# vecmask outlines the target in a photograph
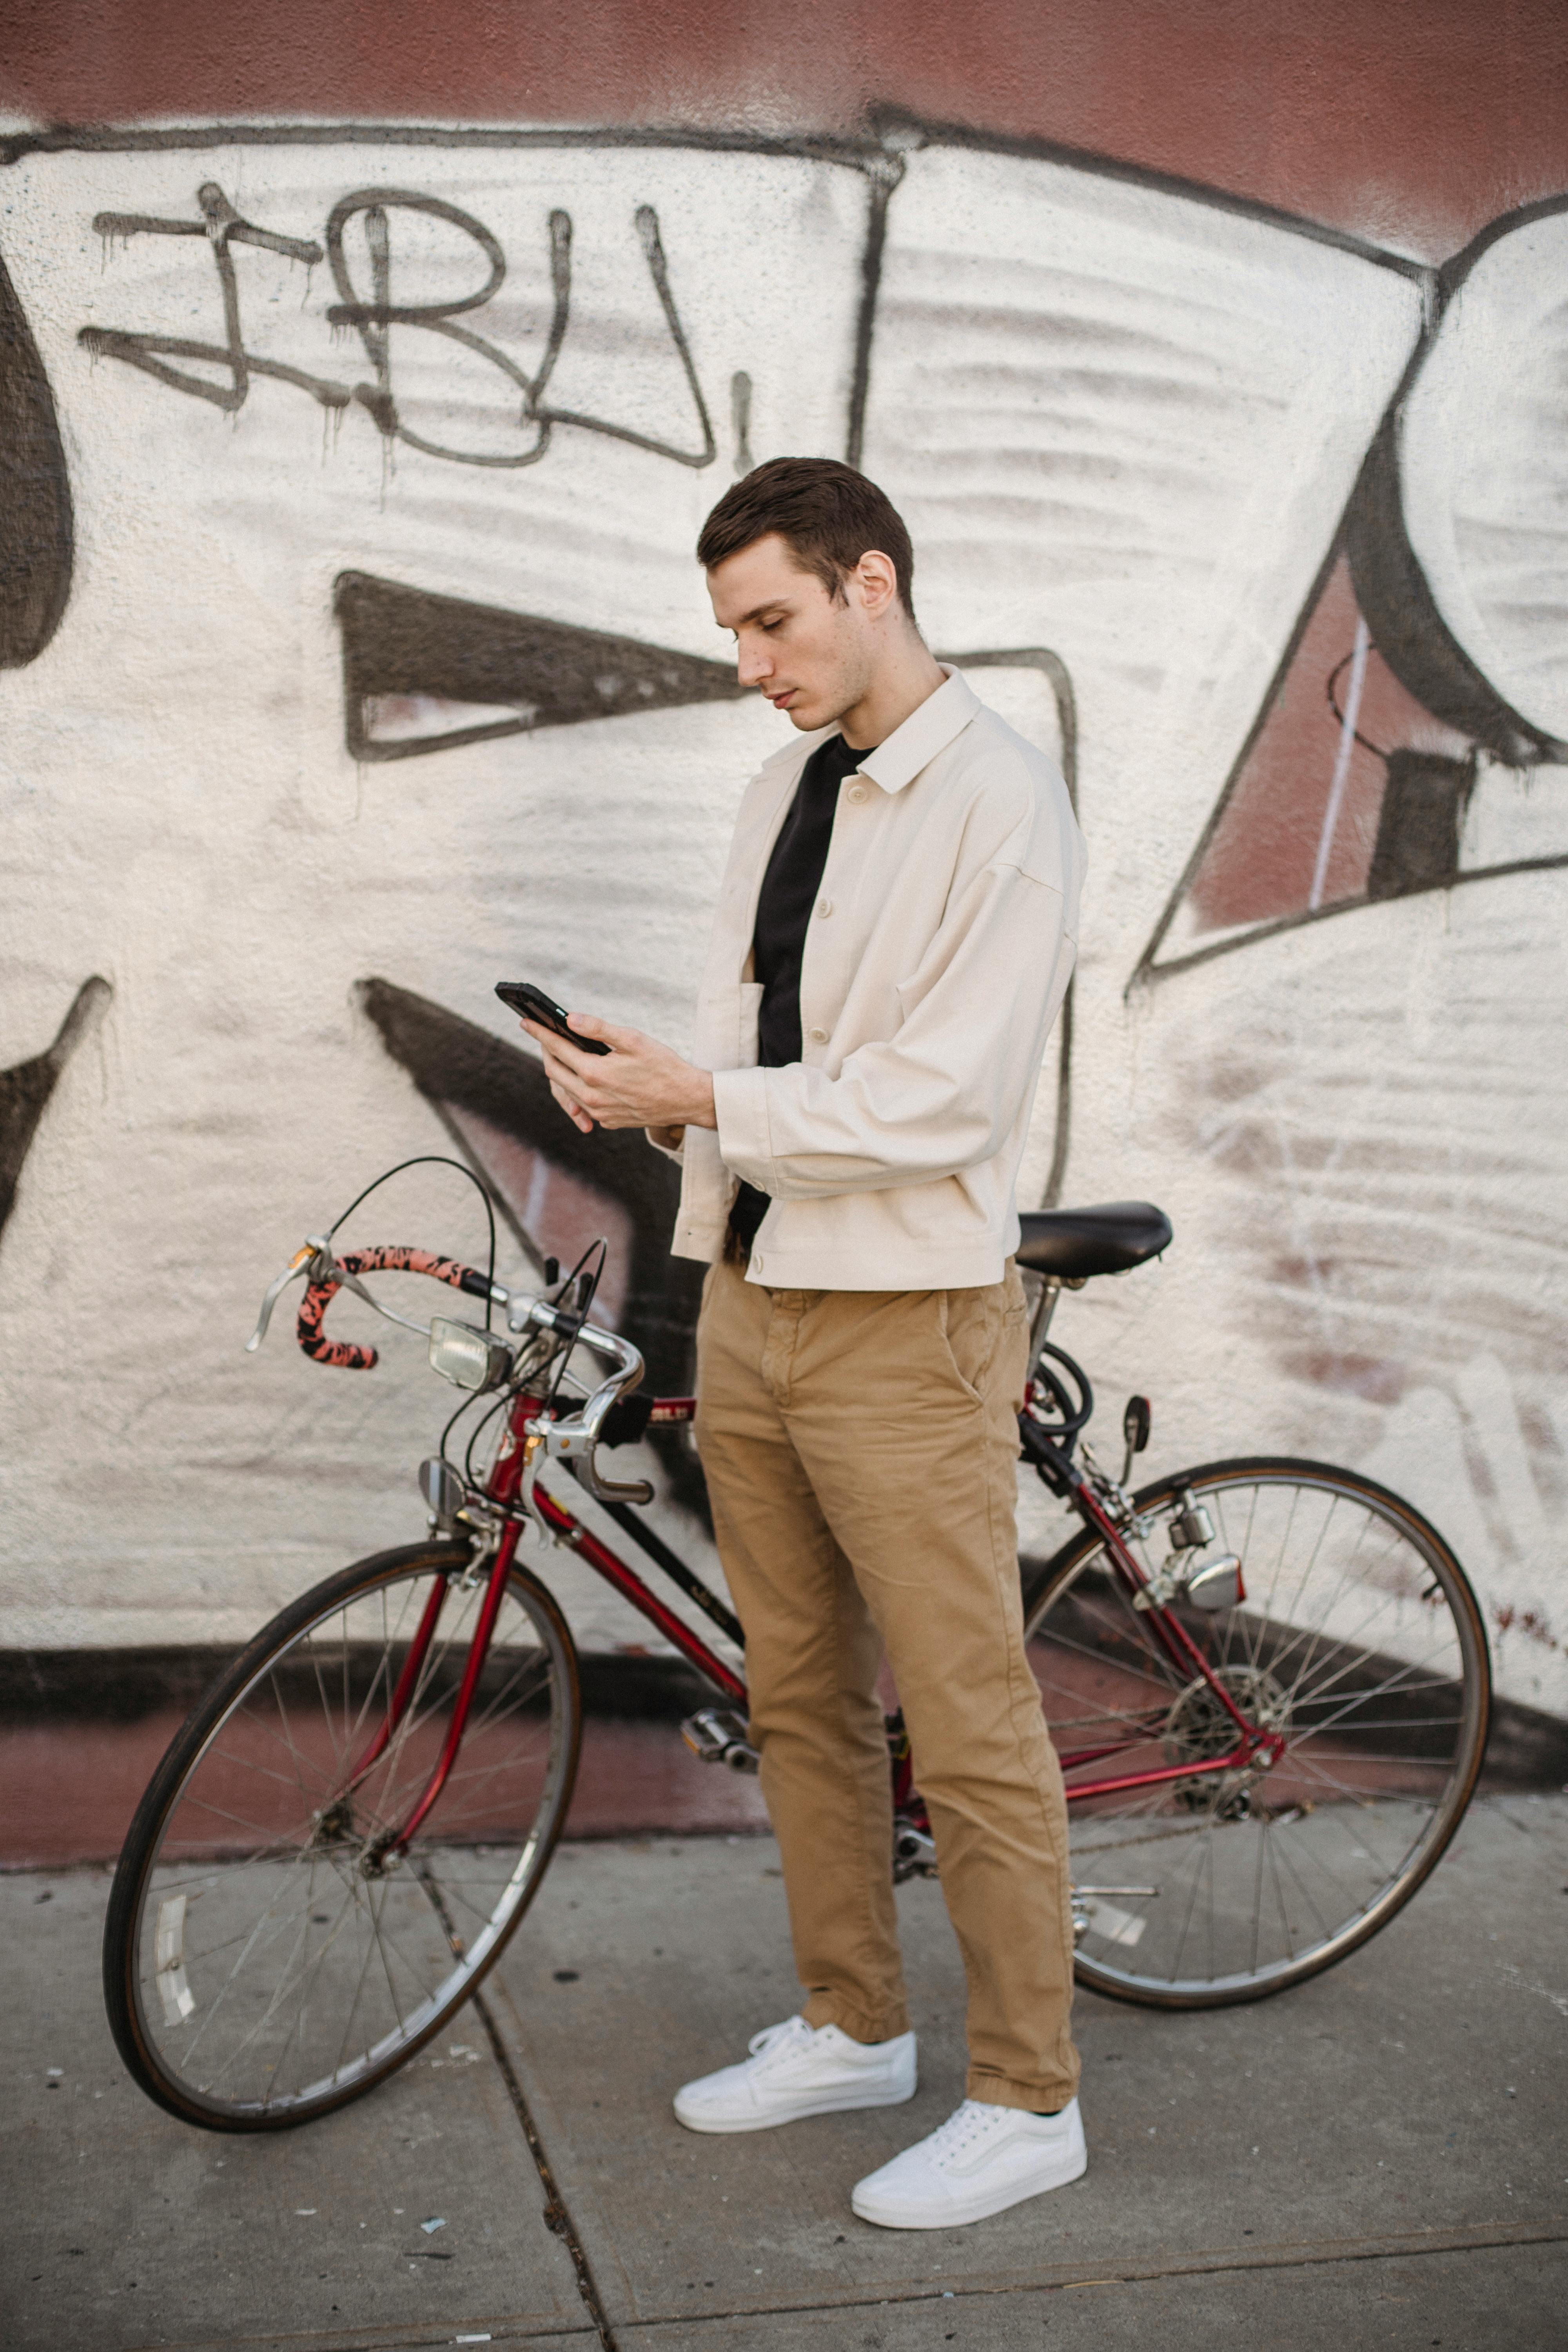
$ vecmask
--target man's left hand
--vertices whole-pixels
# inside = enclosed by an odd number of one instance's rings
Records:
[[[521,1025],[541,1046],[552,1094],[583,1133],[591,1132],[595,1124],[610,1129],[643,1127],[668,1129],[688,1127],[717,1128],[711,1076],[683,1060],[666,1046],[637,1030],[574,1012],[569,1015],[573,1027],[584,1036],[598,1039],[612,1049],[605,1056],[587,1054],[537,1023],[525,1019]]]

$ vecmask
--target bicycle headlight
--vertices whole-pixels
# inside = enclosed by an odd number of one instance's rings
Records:
[[[434,1370],[460,1389],[477,1393],[499,1385],[510,1374],[511,1351],[505,1339],[463,1322],[437,1318],[430,1325],[429,1361]]]

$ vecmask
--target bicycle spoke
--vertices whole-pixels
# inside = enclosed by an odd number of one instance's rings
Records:
[[[366,1938],[360,1968],[345,2022],[343,2033],[332,2071],[334,2077],[342,2072],[350,2044],[353,2037],[365,1982],[374,1951],[374,1940]],[[354,1897],[354,1909],[357,1916],[361,1895],[356,1888]]]
[[[1199,1888],[1206,1874],[1212,1848],[1212,1824],[1209,1824],[1202,1842],[1194,1853],[1191,1888],[1174,1957],[1171,1964],[1170,1974],[1173,1979],[1179,1969],[1197,1898]]]
[[[1274,1849],[1275,1867],[1282,1860],[1285,1867],[1298,1887],[1304,1901],[1311,1910],[1321,1936],[1325,1937],[1332,1932],[1331,1924],[1326,1920],[1301,1876],[1295,1859],[1287,1847],[1283,1848],[1276,1842]],[[1272,1833],[1272,1823],[1266,1823],[1266,1833]]]

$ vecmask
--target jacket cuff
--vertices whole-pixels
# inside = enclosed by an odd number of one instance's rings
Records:
[[[760,1066],[713,1073],[714,1101],[721,1158],[732,1173],[763,1192],[771,1190],[772,1160],[764,1071]]]

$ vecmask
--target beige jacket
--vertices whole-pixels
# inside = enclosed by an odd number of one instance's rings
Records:
[[[687,1129],[674,1254],[710,1261],[720,1255],[737,1178],[773,1196],[752,1254],[748,1278],[772,1288],[921,1291],[997,1282],[1019,1237],[1014,1194],[1041,1063],[1075,961],[1085,850],[1062,778],[1051,761],[984,706],[960,673],[947,678],[842,784],[821,891],[805,948],[801,985],[803,1063],[766,1070],[756,1064],[761,984],[752,979],[751,944],[763,871],[807,757],[831,730],[796,739],[764,763],[742,798],[698,1003],[692,1060],[713,1072],[718,1131]]]

